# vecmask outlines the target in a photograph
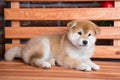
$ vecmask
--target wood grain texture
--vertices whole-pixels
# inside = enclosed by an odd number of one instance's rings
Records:
[[[95,58],[115,58],[120,59],[120,47],[118,46],[96,46],[94,55],[92,56]],[[25,45],[23,44],[7,44],[5,45],[6,51],[11,48],[14,47],[19,46],[17,47],[22,47]]]
[[[11,62],[6,62],[4,61],[0,62],[0,79],[3,80],[118,80],[120,79],[119,75],[120,77],[120,69],[119,65],[120,66],[119,62],[106,62],[98,61],[94,61],[95,63],[101,66],[101,69],[98,71],[85,72],[72,69],[67,69],[62,67],[52,66],[52,68],[47,70],[42,69],[40,68],[36,68],[32,66],[26,64],[21,61],[17,60],[17,61],[15,60]]]
[[[20,6],[19,2],[11,2],[11,8],[20,8]],[[20,22],[18,21],[11,21],[11,26],[14,27],[19,27],[20,26]],[[15,40],[17,39],[14,40],[13,38],[12,43],[15,44],[19,44],[20,42],[20,40]]]
[[[120,8],[61,8],[63,9],[59,8],[51,8],[41,9],[35,8],[31,9],[29,8],[25,9],[26,8],[22,9],[5,9],[5,19],[8,20],[67,20],[82,19],[98,20],[120,20]]]
[[[67,29],[65,28],[67,27],[27,27],[13,28],[8,27],[6,28],[5,29],[6,34],[5,32],[6,38],[19,38],[17,39],[24,38],[31,38],[39,35],[50,34],[60,34],[65,33]]]
[[[118,40],[114,40],[113,44],[116,46],[120,46],[120,39]],[[115,1],[115,3],[114,4],[116,8],[120,8],[120,1]],[[116,20],[118,21],[114,21],[114,26],[119,26],[120,28],[120,20]]]
[[[8,2],[12,1],[10,2],[15,1],[17,1],[22,2],[20,1],[28,2],[30,1],[35,2],[33,1],[37,2],[35,1],[42,2],[60,2],[58,1],[67,2],[71,2],[80,1],[78,2],[85,1],[106,1],[104,0],[3,0],[6,1],[10,1]],[[108,0],[111,1],[117,1],[115,0]],[[118,1],[120,0],[116,0]]]
[[[102,45],[104,46],[96,46],[94,55],[92,56],[95,58],[111,58],[116,59],[114,58],[120,59],[120,46],[106,46]]]
[[[11,2],[11,8],[20,8],[20,6],[19,2]]]
[[[10,27],[6,27],[5,30],[5,38],[21,39],[28,38],[32,38],[39,35],[50,34],[62,34],[66,32],[67,30],[67,28],[65,27],[18,27],[20,28],[15,27],[17,28],[13,27],[15,28]],[[101,29],[101,34],[96,38],[101,39],[120,39],[120,27],[100,27]]]

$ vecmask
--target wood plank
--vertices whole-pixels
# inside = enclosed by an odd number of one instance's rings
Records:
[[[22,9],[7,9],[6,7],[5,12],[5,20],[67,20],[82,19],[98,20],[120,20],[120,8],[62,8],[64,9],[58,8],[45,8],[47,9],[41,8],[42,9],[35,8],[29,9],[31,8],[24,9],[26,8]]]
[[[21,1],[28,2],[30,1],[35,2],[60,2],[58,1],[67,2],[73,2],[77,1],[81,2],[82,1],[106,1],[104,0],[4,0],[6,1],[10,1],[8,2],[12,1],[10,2],[15,1],[23,2]],[[111,1],[117,1],[115,0],[108,0]]]
[[[38,77],[40,76],[36,77],[26,76],[25,77],[17,76],[13,77],[15,76],[10,77],[12,76],[0,76],[1,78],[1,80],[80,80],[80,79],[80,78],[70,78],[66,77],[68,78],[58,77]],[[81,78],[82,79],[85,80],[99,80],[97,79],[89,79]],[[103,79],[98,79],[101,80]]]
[[[21,39],[28,38],[32,38],[39,35],[50,34],[61,34],[66,33],[67,29],[66,27],[21,27],[17,28],[7,27],[5,29],[5,38]],[[101,29],[101,34],[96,38],[101,39],[120,39],[120,27],[114,27],[116,28],[112,27],[100,27]]]
[[[46,73],[48,72],[44,72],[40,73],[39,71],[34,72],[36,71],[31,72],[29,71],[16,71],[18,70],[11,72],[13,71],[4,71],[0,74],[4,74],[0,76],[0,77],[3,76],[4,76],[9,74],[10,77],[11,76],[15,75],[17,77],[18,76],[22,76],[20,77],[25,76],[27,77],[28,76],[36,77],[37,76],[38,78],[37,74],[42,77],[46,77],[47,78],[46,80],[49,80],[47,77],[52,77],[50,76],[56,77],[60,78],[58,77],[64,77],[64,79],[63,80],[65,80],[65,78],[67,78],[69,79],[69,77],[74,78],[83,78],[84,79],[85,78],[85,74],[84,73],[84,77],[82,73],[77,74],[77,73],[73,71],[73,73],[68,71],[69,72],[63,73],[65,72],[50,72]],[[107,73],[103,73],[101,74],[97,73],[93,73],[91,74],[95,75],[98,77],[95,77],[94,75],[94,77],[89,75],[89,73],[86,73],[86,77],[87,75],[88,77],[98,79],[98,78],[96,78],[99,77],[100,80],[101,79],[105,79],[106,78],[109,80],[114,77],[115,80],[120,78],[117,76],[120,76],[120,75],[116,73],[117,74],[112,73],[114,74]],[[104,75],[108,74],[109,74],[110,77],[108,78],[108,76],[102,76]],[[33,75],[31,74],[34,73]],[[56,79],[59,80],[61,79]],[[67,68],[66,70],[68,70]],[[12,73],[10,74],[8,73]]]
[[[20,6],[19,2],[11,2],[11,8],[20,8]],[[14,27],[19,27],[20,26],[20,22],[18,21],[11,21],[11,26]],[[12,42],[14,44],[19,44],[20,42],[20,40],[13,39]]]
[[[120,46],[96,46],[94,55],[93,56],[93,57],[98,58],[116,58],[120,59]]]
[[[11,62],[7,62],[3,61],[0,63],[0,73],[1,71],[0,76],[1,80],[40,80],[38,79],[45,80],[104,80],[109,79],[107,80],[112,79],[118,80],[120,79],[119,75],[120,77],[120,70],[119,66],[120,66],[119,62],[106,62],[98,61],[94,61],[95,63],[101,66],[101,69],[98,71],[85,72],[72,69],[67,69],[62,67],[52,66],[52,68],[47,70],[42,69],[40,68],[36,68],[32,66],[25,64],[21,61],[17,60],[17,61],[15,60]]]
[[[20,6],[19,2],[11,2],[11,8],[20,8]]]
[[[120,39],[118,40],[114,40],[113,44],[115,45],[113,46],[120,46]],[[114,7],[120,8],[120,1],[115,1],[114,5],[116,6]],[[114,26],[119,26],[120,28],[120,20],[116,20],[118,21],[114,21]],[[116,31],[116,33],[117,33],[117,32]]]
[[[119,34],[120,27],[100,27],[101,31],[100,35],[96,37],[99,39],[120,39],[120,32]]]
[[[94,55],[92,56],[95,58],[115,58],[120,59],[120,46],[96,46]],[[12,44],[5,44],[6,51],[11,48],[14,47],[19,46],[17,47],[22,47],[25,45],[23,44],[14,44],[16,45]]]
[[[65,28],[67,27],[31,27],[33,28],[29,27],[24,27],[16,28],[6,27],[5,30],[6,34],[5,32],[6,38],[19,38],[17,39],[21,38],[25,39],[23,38],[31,38],[39,35],[50,34],[61,34],[65,33],[67,29]]]

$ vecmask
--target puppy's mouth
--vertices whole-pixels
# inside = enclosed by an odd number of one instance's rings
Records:
[[[80,48],[84,48],[88,46],[89,45],[78,45],[75,47]]]
[[[82,45],[84,44],[80,45],[79,43],[78,47],[87,47],[89,45]]]
[[[82,46],[85,47],[89,45],[80,45],[78,46]]]

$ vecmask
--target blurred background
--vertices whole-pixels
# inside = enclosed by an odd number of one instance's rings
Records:
[[[5,6],[5,2],[4,4],[3,0],[0,0],[0,61],[2,59],[2,55],[4,52],[4,41],[5,43],[4,34],[4,12],[3,14],[4,10],[3,10]]]

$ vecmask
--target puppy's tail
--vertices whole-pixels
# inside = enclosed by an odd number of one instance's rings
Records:
[[[22,48],[18,47],[14,47],[14,48],[9,49],[5,54],[4,56],[6,61],[11,61],[15,58],[22,58]]]

